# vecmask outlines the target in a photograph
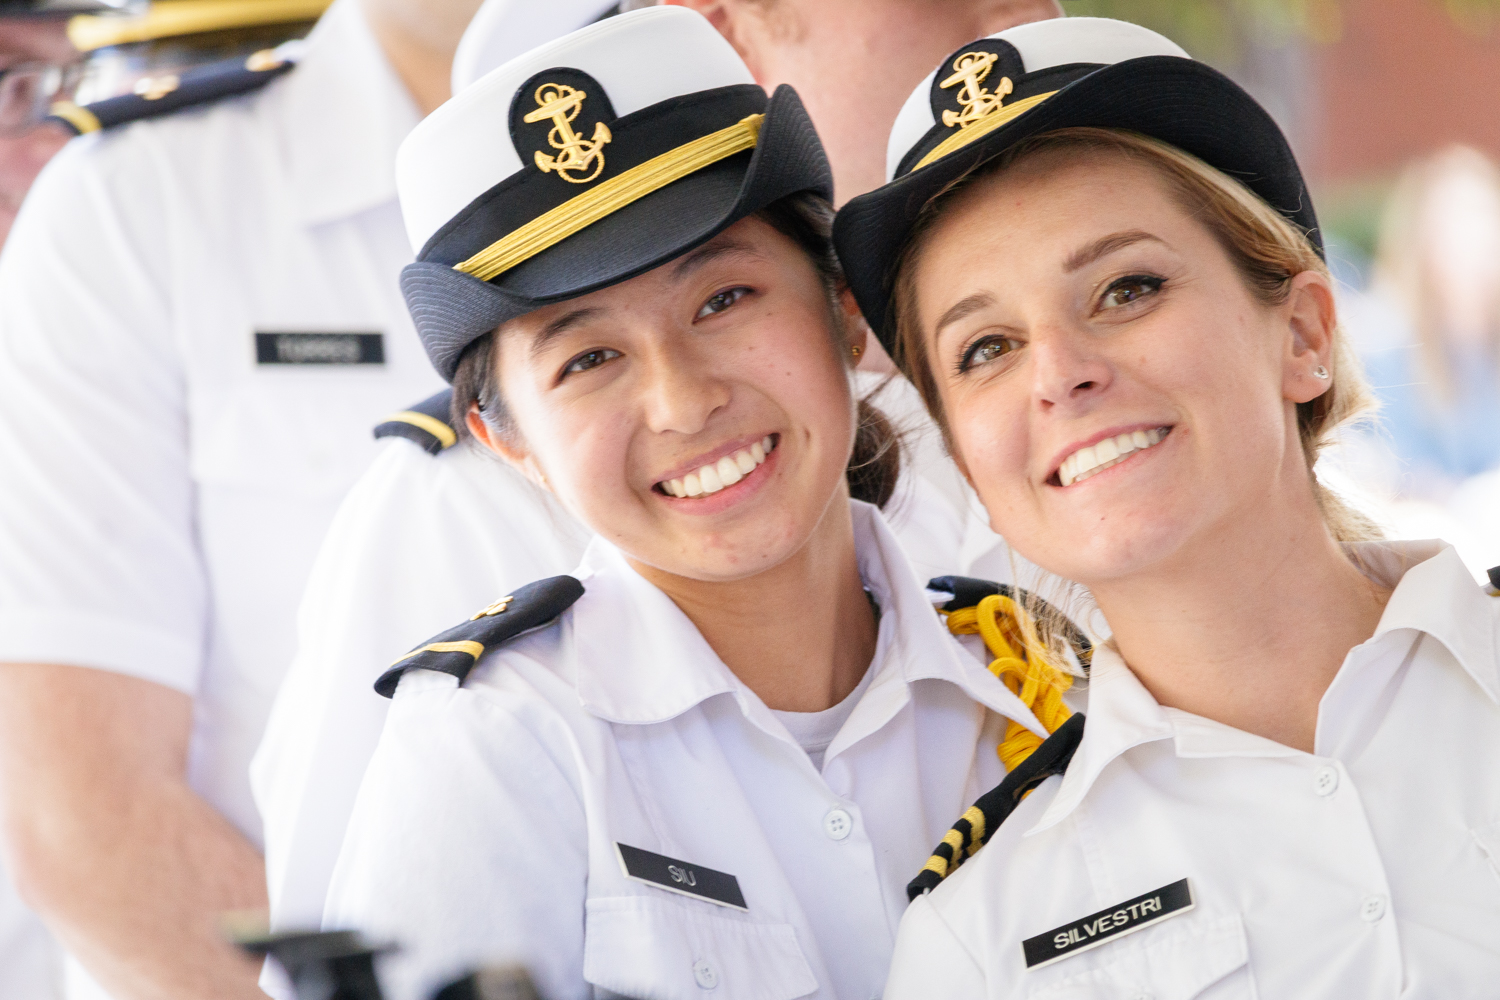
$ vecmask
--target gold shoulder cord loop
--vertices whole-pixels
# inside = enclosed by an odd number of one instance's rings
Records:
[[[995,658],[988,667],[1033,713],[1049,734],[1054,732],[1073,714],[1061,697],[1073,685],[1071,676],[1041,661],[1039,657],[1029,657],[1019,622],[1022,611],[1011,597],[996,594],[985,597],[974,607],[957,610],[947,615],[947,626],[953,635],[979,634]],[[1041,745],[1043,739],[1018,722],[1010,721],[997,752],[1007,771],[1011,771]]]
[[[1028,649],[1021,625],[1023,611],[1009,595],[993,594],[982,598],[977,605],[946,613],[947,627],[953,635],[979,634],[995,658],[988,667],[1033,713],[1052,738],[1046,741],[1018,722],[1010,720],[997,752],[1008,773],[1005,781],[970,807],[950,829],[907,889],[909,900],[932,889],[982,847],[1011,810],[1048,776],[1064,771],[1081,735],[1083,718],[1073,714],[1061,697],[1073,685],[1071,676],[1046,663]]]

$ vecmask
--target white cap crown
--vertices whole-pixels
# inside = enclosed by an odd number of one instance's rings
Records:
[[[527,165],[515,147],[510,130],[511,108],[521,86],[541,71],[559,66],[582,71],[598,82],[617,116],[624,116],[682,94],[756,82],[737,54],[704,17],[680,7],[654,7],[609,18],[520,56],[480,78],[424,119],[403,142],[396,159],[397,186],[408,235],[415,254],[452,218],[491,187],[521,172]]]
[[[1109,18],[1057,18],[1023,24],[987,37],[1008,43],[1018,52],[1028,74],[1056,67],[1083,64],[1109,65],[1145,56],[1169,56],[1190,58],[1182,48],[1160,34],[1132,23],[1110,19]],[[930,96],[938,74],[952,72],[946,59],[916,87],[903,106],[893,126],[888,142],[886,180],[893,180],[903,157],[938,124]]]

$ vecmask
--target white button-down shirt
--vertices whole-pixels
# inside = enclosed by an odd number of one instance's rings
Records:
[[[821,774],[770,709],[732,674],[669,598],[630,569],[618,550],[596,539],[578,573],[587,591],[557,622],[489,653],[461,687],[448,675],[416,670],[403,679],[359,796],[329,894],[325,926],[357,927],[403,946],[381,966],[390,997],[414,1000],[474,964],[509,959],[529,965],[543,995],[558,1000],[618,994],[635,997],[782,1000],[804,997],[868,1000],[881,992],[908,881],[968,801],[1004,776],[994,750],[1008,716],[1037,726],[1029,711],[948,634],[878,512],[856,501],[854,511],[860,574],[882,609],[872,680],[827,752]],[[741,911],[624,876],[617,843],[735,876],[748,909]]]
[[[971,862],[906,913],[886,998],[1174,998],[1447,998],[1495,996],[1500,989],[1500,603],[1479,590],[1454,550],[1434,543],[1379,543],[1355,548],[1371,577],[1395,589],[1373,637],[1352,649],[1320,702],[1314,753],[1308,754],[1157,703],[1113,650],[1102,646],[1094,657],[1085,735],[1067,773],[1040,786]],[[1022,940],[1052,932],[1185,878],[1197,905],[1097,946],[1027,970]]]
[[[347,497],[322,547],[299,616],[299,648],[279,694],[252,769],[252,782],[264,824],[272,923],[278,930],[316,926],[361,778],[376,745],[390,702],[374,693],[373,683],[391,660],[501,595],[535,580],[576,568],[590,534],[547,494],[478,445],[459,445],[433,457],[405,440],[392,442]],[[885,516],[920,579],[956,573],[1009,580],[1008,549],[972,512],[969,493],[910,383],[861,373],[855,390],[866,395],[905,433],[905,469]],[[267,990],[286,997],[282,987],[267,980]]]
[[[299,67],[256,93],[78,139],[52,161],[34,186],[0,260],[0,661],[75,664],[128,674],[191,694],[197,700],[189,775],[194,787],[255,843],[261,836],[246,774],[275,690],[293,652],[295,611],[313,556],[342,496],[375,455],[372,425],[441,385],[419,346],[396,281],[411,255],[395,196],[393,154],[418,114],[352,0],[338,0],[309,38]],[[384,365],[257,364],[255,332],[377,332],[383,337]]]

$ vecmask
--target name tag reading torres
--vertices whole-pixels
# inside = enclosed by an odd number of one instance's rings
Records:
[[[1195,906],[1188,878],[1178,881],[1093,914],[1082,919],[1025,940],[1022,944],[1027,968],[1038,968],[1146,927],[1171,916],[1191,910]]]
[[[706,900],[710,902],[749,912],[735,876],[657,854],[617,842],[616,846],[626,877],[652,884],[660,888]]]
[[[382,333],[377,332],[258,332],[254,334],[257,365],[383,365],[385,361]]]

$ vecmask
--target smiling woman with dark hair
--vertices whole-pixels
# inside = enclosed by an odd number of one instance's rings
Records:
[[[1012,547],[1048,572],[1086,588],[1114,633],[1092,656],[1085,721],[1073,721],[1037,749],[1026,787],[982,799],[982,833],[969,822],[913,885],[886,997],[1185,997],[1482,996],[1500,976],[1500,782],[1500,602],[1483,594],[1449,546],[1387,542],[1316,480],[1312,465],[1333,431],[1363,408],[1368,392],[1336,317],[1333,290],[1302,176],[1275,124],[1243,91],[1160,36],[1124,22],[1075,19],[1015,28],[957,51],[908,100],[891,140],[894,181],[844,208],[836,228],[840,252],[863,310],[924,395],[966,474]],[[1045,614],[1025,623],[1033,669],[1055,658]]]
[[[418,998],[471,964],[509,958],[530,967],[544,996],[874,997],[883,987],[908,877],[962,806],[1004,774],[999,750],[1048,735],[1032,710],[949,635],[879,512],[900,462],[884,421],[851,393],[852,368],[865,343],[832,248],[828,162],[795,93],[784,87],[768,98],[705,19],[671,8],[623,14],[535,51],[483,77],[417,127],[397,160],[404,214],[419,252],[402,283],[429,357],[454,387],[454,416],[474,438],[544,488],[597,534],[579,570],[516,590],[397,660],[376,689],[395,698],[355,808],[324,914],[329,926],[358,927],[403,944],[385,968],[396,998]]]

